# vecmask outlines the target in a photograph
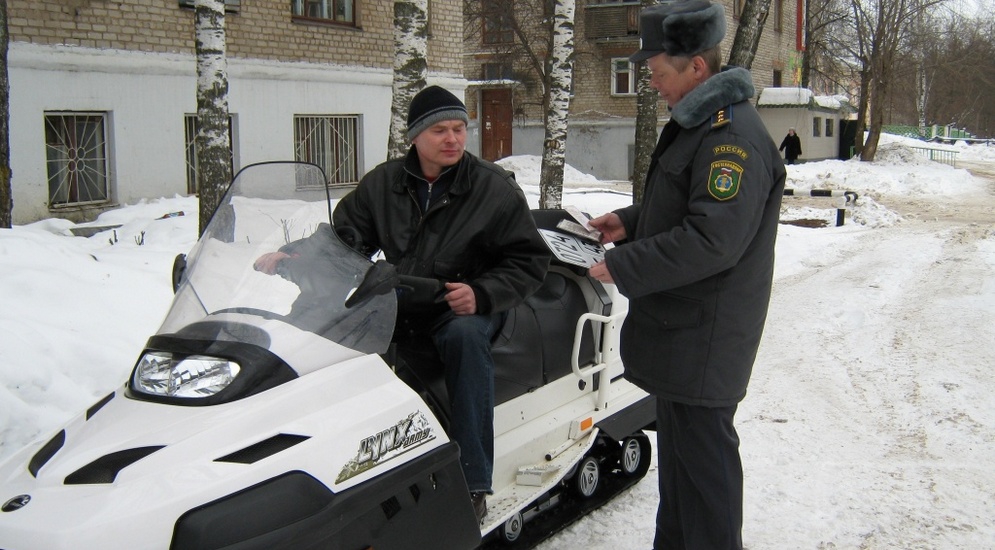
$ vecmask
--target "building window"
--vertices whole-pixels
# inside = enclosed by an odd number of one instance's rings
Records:
[[[510,12],[512,3],[499,0],[484,0],[482,4],[482,44],[510,44],[514,42],[513,14]]]
[[[237,13],[240,8],[241,0],[224,0],[225,8],[225,12]],[[195,8],[195,0],[179,0],[179,6],[189,8]]]
[[[198,191],[198,161],[196,153],[195,141],[199,126],[197,122],[198,118],[196,114],[185,114],[184,119],[185,147],[186,167],[187,189],[187,194],[196,194]],[[233,116],[229,115],[228,122],[229,144],[229,152],[232,163],[231,170],[234,175],[234,151],[233,144],[234,140],[233,123]]]
[[[825,123],[825,137],[833,137],[834,133],[834,119],[830,118],[826,118]]]
[[[292,15],[297,18],[354,25],[356,24],[355,0],[291,0]]]
[[[782,75],[782,71],[774,69],[773,72],[772,83],[772,87],[782,87],[783,78]]]
[[[48,112],[44,114],[49,197],[49,206],[53,208],[105,202],[109,200],[109,184],[106,133],[106,113]]]
[[[611,60],[612,66],[612,82],[611,95],[632,95],[636,93],[636,67],[626,58],[614,58]]]
[[[821,117],[813,117],[813,137],[821,137],[821,133],[822,119]]]
[[[735,19],[739,19],[743,12],[744,6],[746,0],[733,0],[733,15]]]
[[[328,116],[308,115],[294,115],[295,161],[314,163],[323,169],[329,184],[357,183],[361,174],[358,151],[359,137],[359,115]]]
[[[511,64],[507,63],[484,63],[482,66],[482,77],[485,81],[508,80],[513,80],[514,76]]]
[[[781,32],[783,28],[783,0],[773,0],[772,4],[773,26],[775,31]]]

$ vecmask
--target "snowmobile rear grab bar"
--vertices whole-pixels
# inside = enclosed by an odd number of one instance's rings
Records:
[[[585,379],[604,370],[608,367],[604,350],[617,350],[615,325],[624,319],[626,311],[609,316],[592,313],[585,313],[581,315],[577,322],[571,357],[571,366],[574,375],[584,383]],[[608,325],[609,331],[602,330],[603,340],[601,344],[595,351],[595,364],[582,368],[579,363],[580,351],[584,327],[588,322]],[[605,380],[599,386],[596,401],[596,407],[600,410],[606,410],[609,406],[608,399],[610,380]]]

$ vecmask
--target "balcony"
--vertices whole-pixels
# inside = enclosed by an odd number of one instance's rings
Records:
[[[585,37],[590,40],[612,40],[628,38],[637,38],[639,33],[639,18],[640,4],[636,2],[614,2],[608,3],[590,4],[584,7]]]

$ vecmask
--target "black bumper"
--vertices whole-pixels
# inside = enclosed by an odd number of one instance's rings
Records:
[[[371,547],[378,550],[440,548],[455,549],[471,549],[480,545],[480,535],[459,463],[459,449],[453,442],[352,489],[336,494],[305,472],[293,471],[189,511],[176,522],[171,549],[225,549],[238,550],[288,548],[299,549],[357,550]]]

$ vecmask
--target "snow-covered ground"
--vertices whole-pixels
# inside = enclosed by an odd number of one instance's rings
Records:
[[[795,548],[989,548],[995,546],[995,411],[991,370],[995,358],[995,147],[956,145],[961,169],[921,160],[899,139],[886,139],[875,163],[826,161],[790,166],[788,186],[801,192],[811,189],[851,190],[861,196],[841,227],[834,226],[838,199],[785,197],[781,220],[824,220],[826,227],[779,226],[774,290],[768,323],[749,391],[737,414],[746,476],[744,542],[751,550]],[[64,422],[122,383],[147,337],[155,331],[171,300],[170,269],[174,255],[188,251],[195,241],[197,204],[192,197],[173,197],[127,206],[105,214],[94,225],[122,225],[88,238],[70,236],[71,222],[53,219],[0,232],[0,461],[37,439],[46,439]],[[544,550],[586,548],[649,548],[652,542],[657,493],[654,467],[643,481],[601,509],[542,544]],[[631,199],[614,185],[568,168],[563,202],[595,215],[628,204]],[[538,157],[513,157],[501,163],[514,170],[534,207],[538,202]],[[989,179],[972,176],[966,166]]]

